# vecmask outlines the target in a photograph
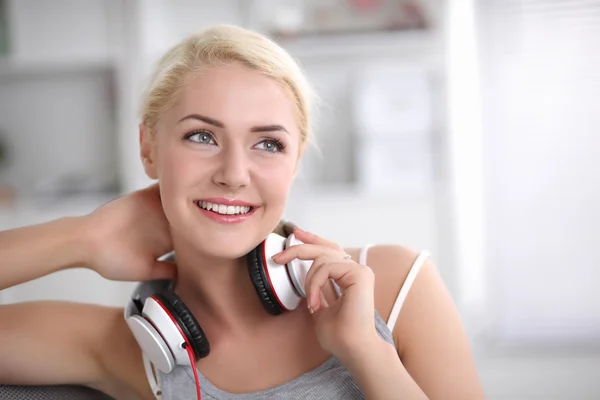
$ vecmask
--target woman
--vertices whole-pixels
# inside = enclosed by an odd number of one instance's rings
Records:
[[[274,317],[265,311],[248,276],[245,256],[278,227],[301,156],[309,138],[310,91],[302,72],[287,53],[265,37],[237,27],[219,26],[187,38],[162,57],[144,100],[140,128],[141,157],[146,174],[159,182],[161,203],[177,263],[177,293],[210,339],[210,354],[196,362],[203,398],[260,399],[264,398],[479,399],[483,397],[465,333],[451,299],[431,263],[413,251],[397,246],[374,246],[369,249],[346,249],[310,233],[295,229],[296,238],[305,243],[291,247],[272,259],[282,265],[296,258],[315,261],[306,281],[307,297],[300,308]],[[56,303],[29,303],[0,308],[0,382],[28,384],[78,383],[97,388],[116,398],[167,399],[197,398],[192,368],[180,367],[168,374],[157,371],[157,383],[145,374],[144,355],[124,320],[123,310],[96,306]],[[13,271],[0,277],[2,287],[51,272],[92,254],[85,264],[109,279],[143,280],[172,275],[172,267],[167,264],[152,268],[107,259],[99,238],[107,235],[93,226],[103,221],[100,208],[85,221],[80,237],[86,242],[79,257],[66,258],[59,248],[50,250],[52,267],[41,267],[34,272]],[[162,233],[147,232],[158,246]],[[342,296],[338,297],[330,278],[339,286]],[[148,209],[150,215],[160,210]]]

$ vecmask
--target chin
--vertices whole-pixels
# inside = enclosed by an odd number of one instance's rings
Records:
[[[252,237],[241,237],[237,235],[230,235],[224,236],[216,234],[218,235],[210,235],[210,239],[206,242],[197,244],[197,246],[201,246],[203,252],[213,257],[229,259],[235,259],[244,257],[258,245],[264,238]],[[206,243],[211,244],[206,247]]]
[[[221,229],[213,227],[202,227],[194,236],[197,240],[191,240],[193,247],[212,257],[231,259],[235,259],[244,257],[263,241],[273,230],[276,226],[277,222],[270,224],[263,220],[261,221],[249,221],[236,227],[234,226],[229,226],[225,229]]]

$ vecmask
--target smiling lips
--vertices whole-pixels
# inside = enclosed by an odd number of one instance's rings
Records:
[[[209,211],[224,215],[230,215],[245,214],[249,212],[252,207],[248,206],[228,205],[213,203],[206,201],[199,201],[198,206],[203,209]]]
[[[256,211],[258,207],[251,204],[235,200],[231,200],[223,198],[210,198],[212,199],[200,200],[195,202],[203,214],[213,220],[223,223],[238,223],[245,220]]]

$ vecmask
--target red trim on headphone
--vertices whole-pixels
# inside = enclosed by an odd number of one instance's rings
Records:
[[[163,340],[163,341],[167,342],[164,336],[163,335],[154,323],[153,321],[148,318],[145,317],[145,320],[153,327]]]
[[[196,386],[197,392],[197,396],[198,400],[201,400],[201,394],[200,383],[198,378],[197,371],[195,364],[195,355],[192,347],[187,337],[184,333],[179,325],[176,320],[166,307],[154,296],[150,297],[162,308],[172,321],[180,333],[185,342],[186,346],[185,350],[186,350],[190,360],[191,367],[193,370]],[[156,330],[166,343],[168,343],[161,333],[159,329],[147,318],[146,319]]]
[[[155,296],[151,296],[152,299],[160,305],[160,306],[166,313],[172,321],[180,333],[186,344],[190,349],[194,349],[193,348],[187,337],[179,325],[179,324],[169,311]]]
[[[260,266],[265,272],[266,278],[267,276],[268,283],[279,305],[287,311],[291,311],[289,309],[284,306],[278,296],[276,291],[273,286],[268,270],[267,264],[268,262],[266,256],[266,247],[264,241],[262,245],[262,249],[263,259],[264,265]],[[287,267],[286,270],[287,272]]]

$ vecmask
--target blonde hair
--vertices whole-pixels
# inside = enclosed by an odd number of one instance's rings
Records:
[[[187,37],[172,48],[160,59],[142,100],[141,118],[150,132],[154,133],[159,117],[176,102],[181,91],[189,80],[203,69],[209,67],[228,65],[238,62],[245,66],[277,81],[288,91],[294,101],[302,145],[309,141],[311,129],[309,115],[314,93],[300,67],[292,57],[276,43],[263,35],[243,28],[231,25],[218,25]]]

